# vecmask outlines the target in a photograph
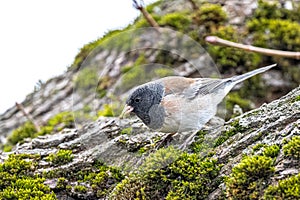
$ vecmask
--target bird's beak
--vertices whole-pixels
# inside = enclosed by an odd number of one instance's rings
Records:
[[[126,104],[122,112],[119,117],[120,118],[122,119],[125,115],[127,115],[132,112],[134,108]]]

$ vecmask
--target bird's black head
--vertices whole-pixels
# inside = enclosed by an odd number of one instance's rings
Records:
[[[153,106],[157,106],[161,102],[163,95],[164,92],[163,85],[159,83],[150,83],[141,86],[135,89],[131,95],[128,98],[126,102],[127,105],[133,108],[132,112],[136,114],[146,125],[149,125],[151,121],[150,116],[150,111]]]

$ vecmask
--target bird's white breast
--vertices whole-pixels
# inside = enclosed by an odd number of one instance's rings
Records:
[[[164,98],[162,103],[164,106],[166,115],[164,121],[164,123],[160,131],[165,132],[169,132],[173,133],[178,132],[182,132],[196,130],[200,130],[204,124],[208,122],[216,113],[216,108],[217,108],[210,95],[201,96],[196,98],[192,100],[189,100],[181,96],[177,95],[169,95]]]

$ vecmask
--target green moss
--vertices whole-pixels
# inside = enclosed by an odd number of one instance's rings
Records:
[[[85,68],[81,70],[77,76],[74,81],[74,86],[77,92],[81,94],[85,94],[92,91],[95,91],[98,84],[98,76],[96,68]]]
[[[162,148],[158,150],[154,153],[149,155],[143,164],[140,168],[141,171],[143,172],[147,172],[163,168],[173,162],[179,157],[180,153],[180,151],[172,146],[170,146],[166,148]]]
[[[205,3],[207,4],[203,4],[199,9],[193,16],[194,22],[199,25],[204,25],[206,28],[211,30],[212,31],[217,29],[217,27],[223,24],[227,21],[227,15],[226,13],[219,4],[211,4]]]
[[[78,185],[74,186],[74,191],[80,193],[87,193],[87,188],[85,186],[81,185]]]
[[[254,155],[256,156],[247,156],[237,165],[232,169],[232,173],[225,180],[227,197],[231,199],[258,199],[260,193],[264,190],[265,184],[269,177],[269,176],[273,174],[275,170],[274,166],[274,162],[272,158],[264,156]]]
[[[59,177],[61,178],[58,178],[56,186],[56,189],[61,190],[62,190],[66,189],[67,181],[67,179],[63,177]]]
[[[268,157],[275,158],[277,157],[280,151],[280,146],[279,146],[275,144],[274,145],[266,146],[263,151],[262,154],[263,155]]]
[[[14,145],[18,143],[23,143],[25,138],[34,138],[38,136],[43,135],[49,134],[55,131],[58,132],[65,128],[70,128],[74,127],[74,118],[72,113],[70,112],[62,112],[49,119],[49,120],[45,126],[40,127],[41,131],[39,132],[38,133],[34,126],[31,122],[27,122],[22,125],[18,128],[13,131],[11,135],[8,136],[7,140],[8,140],[6,144],[1,147],[5,151],[11,151]]]
[[[261,143],[256,144],[255,146],[253,146],[252,150],[255,152],[260,150],[262,148],[268,145]]]
[[[195,153],[203,152],[205,150],[209,148],[209,144],[205,140],[205,136],[207,133],[207,131],[201,130],[197,132],[196,137],[197,135],[196,141],[192,143],[190,149],[191,147],[191,150]]]
[[[214,45],[209,45],[207,50],[216,62],[222,74],[223,73],[239,66],[243,66],[247,69],[244,70],[247,71],[255,66],[257,66],[261,61],[261,57],[259,54],[248,52],[236,48]],[[213,35],[215,35],[223,39],[229,40],[235,42],[241,42],[242,38],[244,37],[242,33],[239,33],[237,29],[235,27],[231,26],[227,26],[225,27],[220,27],[218,30],[214,31]]]
[[[102,116],[107,117],[113,117],[114,115],[114,113],[111,105],[107,104],[104,104],[103,107],[103,109],[99,111],[98,111],[97,115],[98,117]]]
[[[217,186],[213,184],[218,182],[217,180],[211,181],[216,178],[218,174],[221,167],[215,159],[206,159],[202,160],[197,154],[189,154],[183,153],[180,158],[170,165],[169,169],[171,170],[171,175],[178,178],[172,179],[172,188],[169,192],[166,198],[170,200],[173,199],[206,199],[209,193],[213,191],[214,187]]]
[[[239,124],[239,120],[235,120],[237,121],[233,121],[230,125],[233,127],[231,128],[230,128],[226,131],[222,132],[220,136],[215,140],[214,147],[216,147],[224,143],[228,139],[234,135],[240,132],[243,132],[245,129],[245,127],[244,127]]]
[[[74,126],[74,117],[72,112],[65,111],[67,112],[62,112],[49,119],[46,126],[41,127],[41,131],[36,134],[37,136],[40,135],[44,135],[49,134],[55,131],[55,132],[59,132],[63,130],[65,128],[73,128]]]
[[[160,76],[160,78],[174,75],[174,71],[172,69],[166,68],[158,68],[154,70],[154,72],[159,78]]]
[[[161,6],[162,0],[157,0],[159,1],[156,1],[146,6],[146,9],[150,14],[153,13],[155,8],[158,7],[159,9],[160,4]]]
[[[120,133],[123,134],[130,135],[132,132],[132,127],[130,127],[122,129]]]
[[[60,165],[68,163],[72,161],[74,156],[73,157],[72,150],[64,150],[62,149],[60,150],[56,153],[51,154],[47,157],[46,158],[47,161],[50,162],[55,165]]]
[[[139,57],[132,66],[130,70],[129,70],[123,75],[122,80],[122,89],[125,91],[130,89],[134,87],[135,86],[142,84],[146,79],[147,81],[146,73],[145,69],[142,65],[146,63],[146,60],[144,55],[140,55]]]
[[[0,164],[0,199],[56,199],[55,193],[51,192],[49,187],[44,184],[45,179],[35,176],[33,173],[37,164],[36,162],[41,158],[37,155],[17,154],[19,155],[11,154],[7,160]]]
[[[79,53],[76,55],[72,65],[71,64],[71,69],[78,69],[81,65],[83,62],[91,52],[101,45],[102,43],[110,38],[114,37],[116,35],[122,31],[120,30],[112,30],[108,32],[101,38],[91,42],[85,45],[81,48]]]
[[[144,17],[139,17],[141,18],[138,18],[134,24],[134,28],[138,28],[136,29],[150,27],[149,23],[147,21]],[[154,14],[152,16],[155,21],[158,22],[160,21],[161,18],[162,17]]]
[[[263,18],[261,19],[254,19],[248,22],[247,26],[250,32],[252,32],[254,36],[253,41],[254,41],[254,45],[263,47],[268,48],[284,50],[291,51],[300,51],[300,26],[297,22],[293,22],[289,20],[271,19],[267,19]],[[266,32],[270,32],[272,34],[266,34]]]
[[[178,13],[174,12],[176,13],[170,13],[165,15],[160,19],[159,24],[163,26],[168,26],[177,30],[178,31],[183,31],[181,32],[187,31],[191,23],[191,19],[190,18],[187,14],[188,13]]]
[[[295,21],[299,21],[300,19],[299,15],[298,15],[300,10],[300,6],[296,4],[293,4],[293,9],[291,10],[286,9],[282,7],[280,3],[275,1],[271,2],[260,0],[258,2],[258,8],[256,9],[255,10],[253,17],[259,19],[259,18],[274,19],[289,19]]]
[[[72,191],[72,186],[70,185],[66,185],[66,191],[70,191],[68,192]]]
[[[300,101],[300,95],[298,96],[296,96],[293,100],[292,98],[291,103],[293,103],[299,101]]]
[[[190,199],[205,199],[210,192],[213,191],[216,186],[213,181],[217,176],[221,167],[215,159],[203,159],[197,154],[180,153],[171,146],[165,149],[160,149],[149,157],[141,167],[138,173],[130,176],[117,185],[112,195],[113,199]]]
[[[8,138],[8,143],[14,145],[18,143],[19,142],[23,142],[25,138],[34,138],[37,131],[34,126],[31,122],[27,122],[21,126],[13,131],[11,135]]]
[[[288,143],[283,146],[283,151],[285,156],[291,157],[297,159],[299,159],[300,157],[300,136],[295,136],[289,141],[288,142]]]
[[[3,199],[34,199],[39,200],[37,199],[52,200],[57,199],[55,193],[51,192],[49,187],[42,183],[46,180],[39,178],[34,179],[30,178],[23,178],[25,179],[20,179],[16,180],[16,182],[10,186],[4,189],[0,194],[0,198]]]
[[[268,200],[272,200],[276,199],[277,200],[296,199],[300,199],[300,192],[299,194],[300,188],[300,174],[289,177],[283,180],[280,180],[277,185],[271,185],[265,190],[264,195],[264,199]]]

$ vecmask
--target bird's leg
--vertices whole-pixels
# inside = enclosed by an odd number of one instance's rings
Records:
[[[197,131],[196,131],[190,135],[185,141],[182,145],[179,146],[180,151],[181,150],[185,150],[187,146],[194,142],[194,139],[195,135],[199,132]]]
[[[156,149],[158,149],[165,145],[172,137],[173,136],[177,133],[176,132],[174,133],[170,133],[168,134],[157,144]]]

